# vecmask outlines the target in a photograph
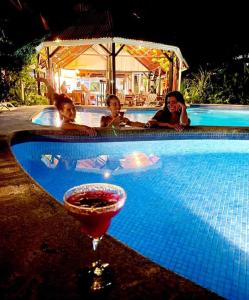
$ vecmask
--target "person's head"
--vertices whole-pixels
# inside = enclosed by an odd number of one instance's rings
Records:
[[[180,111],[179,110],[179,105],[176,103],[181,103],[185,105],[185,101],[182,94],[178,91],[173,91],[169,93],[165,96],[165,103],[164,110],[168,110],[171,113]]]
[[[132,89],[128,89],[128,95],[133,95],[133,93]]]
[[[111,112],[113,116],[117,116],[119,114],[121,107],[120,101],[118,97],[116,95],[112,94],[108,96],[106,100],[106,103]]]
[[[151,85],[150,89],[150,93],[156,93],[156,87],[155,89],[154,85]]]
[[[73,122],[75,118],[76,114],[76,110],[74,104],[72,100],[63,94],[59,94],[61,95],[56,94],[54,97],[55,101],[55,106],[58,110],[60,117],[60,119],[64,121],[65,122]]]

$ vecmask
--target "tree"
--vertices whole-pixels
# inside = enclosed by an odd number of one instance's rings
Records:
[[[233,58],[228,61],[222,63],[218,66],[214,66],[206,65],[205,69],[200,68],[198,72],[190,73],[183,80],[181,89],[185,97],[189,102],[196,103],[216,103],[239,104],[249,104],[249,54],[243,54],[245,55],[240,55]]]
[[[42,98],[37,95],[37,87],[36,81],[32,73],[32,69],[31,66],[36,69],[36,52],[35,48],[42,40],[35,40],[26,44],[20,47],[5,34],[5,28],[7,25],[6,21],[1,20],[0,34],[0,75],[1,73],[0,82],[0,101],[7,100],[14,101],[20,104],[24,104],[28,105],[35,104],[38,102],[47,102],[46,99]]]

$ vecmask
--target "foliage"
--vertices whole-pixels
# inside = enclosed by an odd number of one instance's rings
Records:
[[[36,81],[34,77],[34,72],[36,68],[36,52],[35,47],[40,41],[36,40],[25,45],[21,47],[19,47],[12,42],[4,33],[4,29],[1,23],[0,30],[1,28],[0,37],[0,100],[6,100],[20,104],[30,105],[36,103],[45,102],[45,99],[41,100],[41,96],[37,95],[37,85]]]
[[[29,92],[28,98],[27,96],[26,103],[24,104],[29,105],[48,105],[49,103],[49,102],[48,98],[47,98],[43,96],[39,95],[36,93],[31,92],[30,94]]]
[[[212,88],[214,99],[218,98],[222,102],[233,104],[249,104],[249,66],[243,59],[236,59],[229,63],[225,64],[220,68],[216,69],[212,78]]]
[[[207,91],[210,84],[210,81],[211,73],[200,68],[198,73],[190,74],[183,81],[182,85],[181,90],[187,102],[198,103],[203,102],[207,102],[208,96]]]
[[[0,101],[7,98],[9,92],[12,86],[12,83],[10,79],[9,78],[8,74],[2,70],[1,69],[0,76]]]
[[[153,59],[152,57],[152,62],[157,62],[160,66],[165,72],[169,72],[170,66],[170,62],[168,58],[169,56],[171,59],[172,55],[170,51],[164,51],[153,49],[152,51]],[[176,59],[176,57],[174,54],[174,59]],[[166,56],[162,56],[162,52],[164,55]]]
[[[246,55],[232,60],[223,64],[219,67],[211,69],[207,68],[206,70],[200,69],[197,73],[189,74],[183,79],[182,83],[181,90],[186,100],[193,103],[210,103],[245,104],[249,104],[249,71],[248,56]]]

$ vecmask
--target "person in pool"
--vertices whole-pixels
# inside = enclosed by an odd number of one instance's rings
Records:
[[[86,134],[90,136],[96,136],[97,134],[96,130],[93,128],[89,127],[85,125],[76,124],[75,121],[76,113],[76,109],[72,100],[63,94],[55,94],[54,97],[55,102],[55,106],[58,110],[61,122],[61,128],[64,129],[75,129],[81,131]]]
[[[169,93],[168,93],[165,98],[165,104],[163,109],[158,111],[151,120],[150,119],[146,125],[146,127],[153,127],[172,128],[176,130],[177,131],[181,131],[183,130],[190,125],[190,120],[188,116],[186,108],[185,101],[182,94],[178,91],[173,91]]]
[[[146,125],[143,123],[130,121],[128,118],[124,117],[124,112],[121,112],[121,106],[119,98],[116,95],[112,94],[107,97],[106,102],[107,106],[109,109],[111,113],[111,115],[101,117],[100,126],[103,127],[113,127],[111,126],[119,127],[124,126],[126,125],[136,127],[143,127]]]

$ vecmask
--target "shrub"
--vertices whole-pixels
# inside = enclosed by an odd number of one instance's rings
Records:
[[[48,105],[49,103],[49,102],[48,98],[45,97],[32,92],[31,92],[26,99],[25,102],[26,105]]]

